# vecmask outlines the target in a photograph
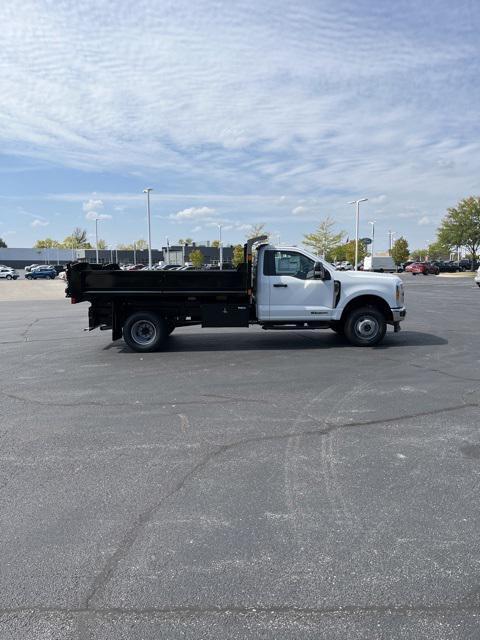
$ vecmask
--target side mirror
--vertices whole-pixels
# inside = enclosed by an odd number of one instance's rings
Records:
[[[325,280],[325,270],[323,264],[320,262],[316,262],[314,265],[313,279],[324,280]]]

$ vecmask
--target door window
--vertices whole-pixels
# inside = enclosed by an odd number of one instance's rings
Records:
[[[303,280],[313,277],[314,261],[302,254],[294,251],[266,251],[264,266],[264,275],[291,276]]]

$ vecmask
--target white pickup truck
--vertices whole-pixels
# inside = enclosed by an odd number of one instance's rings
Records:
[[[245,262],[235,271],[121,271],[117,264],[103,265],[76,263],[68,266],[66,292],[72,303],[90,301],[89,328],[112,329],[113,340],[122,337],[133,350],[144,352],[160,349],[174,329],[182,326],[199,325],[206,327],[245,327],[257,323],[267,330],[291,329],[304,330],[329,328],[345,336],[354,346],[374,346],[383,339],[388,324],[398,331],[405,314],[403,283],[398,276],[357,271],[337,271],[333,266],[306,250],[297,247],[275,246],[258,237],[247,242],[244,248]]]

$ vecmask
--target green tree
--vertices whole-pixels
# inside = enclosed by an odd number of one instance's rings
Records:
[[[211,243],[211,247],[215,248],[219,248],[220,244],[220,241],[218,240],[213,240]]]
[[[143,251],[147,249],[148,249],[148,243],[142,238],[140,238],[133,243],[131,247],[133,249],[134,248],[138,251]]]
[[[92,248],[91,244],[87,240],[87,233],[86,229],[81,229],[80,227],[76,227],[73,231],[71,235],[66,237],[61,244],[64,248],[86,249],[90,249]]]
[[[47,238],[39,240],[38,239],[34,245],[34,248],[41,249],[58,248],[62,246],[61,243],[51,238],[47,237]]]
[[[355,267],[355,240],[351,240],[343,245],[343,249],[345,257],[344,259],[349,262]],[[365,244],[359,241],[358,246],[358,260],[359,262],[364,259],[367,254],[367,250]]]
[[[7,248],[7,245],[5,241],[0,237],[0,248]]]
[[[390,253],[396,265],[398,265],[408,260],[409,254],[409,249],[407,240],[402,236],[395,241],[393,245]]]
[[[425,260],[425,259],[428,254],[428,250],[427,248],[424,248],[420,249],[416,249],[412,250],[409,257],[413,260],[417,261],[421,261]]]
[[[234,246],[233,249],[232,263],[234,266],[238,266],[238,265],[243,263],[244,261],[244,250],[243,246],[239,244]]]
[[[251,224],[251,229],[249,230],[245,236],[247,240],[252,238],[257,237],[264,235],[268,237],[271,236],[269,232],[265,230],[265,223],[260,223],[252,225]]]
[[[105,240],[100,238],[98,240],[98,249],[100,250],[104,250],[108,248],[108,246]]]
[[[455,249],[462,246],[467,247],[472,256],[473,260],[477,259],[480,246],[480,196],[471,196],[460,201],[456,207],[447,209],[447,215],[444,217],[438,230],[438,240],[450,249]],[[472,260],[472,269],[474,268]]]
[[[199,249],[194,249],[196,250],[191,251],[189,255],[189,260],[196,268],[200,268],[204,263],[204,257],[202,253]]]
[[[451,251],[451,248],[442,243],[438,241],[431,243],[428,247],[427,252],[429,260],[434,260],[449,259]]]
[[[308,247],[312,248],[314,252],[322,256],[325,256],[327,260],[333,259],[333,254],[341,243],[344,236],[344,232],[335,233],[333,230],[335,223],[329,216],[320,222],[315,232],[309,234],[305,234],[303,244]]]

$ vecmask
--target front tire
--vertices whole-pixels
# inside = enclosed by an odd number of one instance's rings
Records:
[[[8,280],[12,280],[12,276],[11,275],[7,275],[6,278]]]
[[[382,312],[376,307],[367,306],[353,310],[345,321],[345,336],[352,345],[364,347],[378,345],[383,339],[386,332],[386,319]]]
[[[157,351],[164,345],[169,335],[166,321],[153,313],[147,312],[138,312],[131,315],[126,321],[123,327],[123,337],[125,342],[132,350],[143,353]]]

